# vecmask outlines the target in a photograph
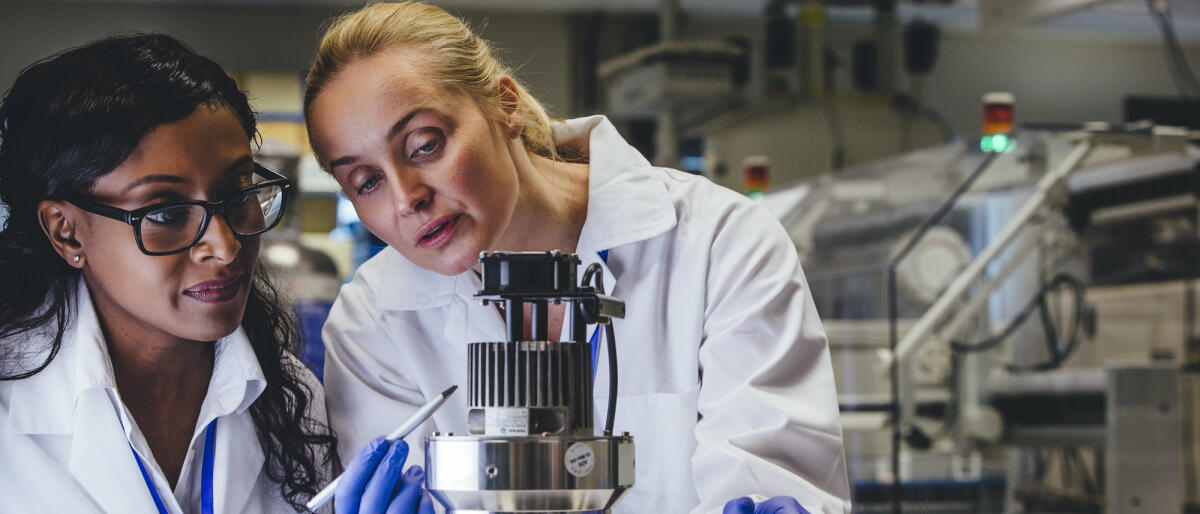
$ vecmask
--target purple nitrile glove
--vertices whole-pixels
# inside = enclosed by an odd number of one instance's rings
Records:
[[[742,497],[731,500],[724,506],[723,514],[810,514],[794,497],[778,496],[756,504],[748,497]]]
[[[339,514],[433,514],[432,501],[422,489],[424,470],[419,466],[411,466],[406,473],[403,469],[409,450],[407,443],[402,440],[388,443],[382,436],[370,442],[352,459],[338,484],[335,499],[335,511]]]

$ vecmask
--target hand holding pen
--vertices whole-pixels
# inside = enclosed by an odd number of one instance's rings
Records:
[[[424,483],[424,471],[420,465],[409,466],[406,472],[402,471],[410,449],[404,440],[389,441],[381,436],[369,443],[356,455],[340,478],[334,501],[336,513],[434,514],[432,497],[422,487]]]
[[[424,481],[424,470],[418,465],[411,466],[406,473],[402,471],[410,449],[403,439],[434,413],[458,387],[452,386],[419,409],[407,421],[386,437],[381,436],[368,443],[350,462],[345,472],[315,496],[306,504],[310,511],[316,512],[336,496],[335,509],[338,514],[377,513],[399,514],[404,513],[434,514],[432,499],[422,488]]]

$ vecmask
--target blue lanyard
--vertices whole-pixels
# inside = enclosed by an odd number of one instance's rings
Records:
[[[216,418],[206,427],[205,446],[202,467],[201,514],[213,514],[213,467],[216,425]],[[146,469],[140,457],[130,444],[130,448],[133,453],[147,487],[160,514],[167,514],[167,510],[161,497]]]
[[[214,514],[213,475],[213,468],[215,445],[216,417],[206,429],[205,445],[202,468],[201,510],[202,514]]]
[[[594,382],[596,372],[599,347],[599,335],[601,331],[601,326],[597,324],[590,340],[592,351],[592,377]],[[606,264],[609,252],[608,250],[603,250],[598,252],[602,261]]]

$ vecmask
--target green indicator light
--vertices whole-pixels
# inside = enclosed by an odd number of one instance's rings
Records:
[[[754,200],[761,200],[764,196],[763,191],[756,189],[748,192],[747,195],[750,198]]]
[[[993,140],[992,144],[994,151],[998,152],[1002,152],[1008,149],[1010,145],[1008,138],[1005,134],[996,134],[992,136]]]
[[[1014,146],[1015,141],[1010,140],[1006,134],[994,134],[981,137],[980,142],[980,149],[984,152],[1006,152]]]

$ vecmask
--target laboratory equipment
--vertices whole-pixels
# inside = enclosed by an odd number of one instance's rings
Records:
[[[616,363],[611,317],[624,318],[624,302],[604,294],[600,264],[590,265],[577,284],[578,256],[554,252],[482,253],[482,289],[476,296],[481,302],[503,305],[507,326],[507,341],[469,343],[468,369],[470,404],[467,435],[434,434],[426,439],[426,487],[450,513],[505,512],[607,512],[634,483],[634,441],[630,434],[613,435],[611,428],[615,411],[616,367],[609,366],[610,390],[605,431],[596,436],[593,421],[593,347],[587,341],[587,324],[594,323],[606,333],[609,363]],[[559,342],[548,339],[549,305],[565,304],[565,319],[571,340]],[[526,303],[531,307],[530,334],[524,332]]]
[[[856,512],[1177,512],[1200,507],[1195,469],[1200,461],[1195,400],[1200,348],[1195,291],[1200,273],[1200,155],[1195,133],[1169,127],[1084,124],[1019,127],[999,151],[983,151],[977,141],[952,142],[769,192],[762,202],[781,219],[798,249],[829,339],[843,414],[844,438]]]

